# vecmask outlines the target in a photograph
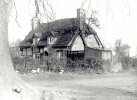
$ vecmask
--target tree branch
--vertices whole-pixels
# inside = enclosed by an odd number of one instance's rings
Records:
[[[15,1],[13,0],[13,4],[15,9],[16,14],[15,19],[16,24],[17,22],[18,27],[21,27],[19,23],[18,22],[17,17],[18,19],[18,15],[15,3]]]
[[[90,0],[87,10],[86,14],[87,13],[88,13],[91,3],[91,0]]]
[[[81,8],[83,8],[84,4],[88,1],[86,0],[82,2]]]

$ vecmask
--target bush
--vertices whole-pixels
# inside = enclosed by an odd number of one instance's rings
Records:
[[[33,70],[37,70],[39,67],[42,71],[46,71],[59,72],[62,70],[64,70],[66,72],[83,73],[89,73],[93,72],[93,71],[97,73],[102,73],[103,71],[103,67],[102,69],[103,62],[99,60],[97,60],[94,58],[78,59],[73,60],[71,59],[67,59],[67,63],[63,62],[65,61],[65,58],[58,59],[58,60],[54,57],[49,57],[42,60],[30,58],[29,57],[25,57],[19,58],[21,57],[16,57],[12,59],[13,61],[15,70],[17,70],[22,73],[28,73],[32,71]]]
[[[99,60],[97,60],[94,58],[87,58],[85,59],[76,59],[74,60],[68,59],[67,64],[66,70],[68,71],[75,72],[80,72],[81,70],[81,72],[85,71],[86,73],[90,73],[94,71],[94,72],[98,73],[102,73],[103,71],[103,61]]]
[[[45,67],[43,64],[43,62],[42,64],[40,60],[27,57],[16,57],[12,58],[12,59],[14,67],[14,69],[22,73],[28,73],[32,71],[33,70],[37,70],[37,68],[41,68],[41,69]]]
[[[137,67],[137,58],[133,58],[132,61],[132,65],[133,67]]]
[[[129,69],[132,65],[132,61],[130,57],[124,56],[126,57],[123,57],[121,58],[122,64],[123,69]]]

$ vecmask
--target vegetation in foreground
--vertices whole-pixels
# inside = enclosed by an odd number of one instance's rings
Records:
[[[61,73],[59,74],[65,73],[84,74],[82,75],[89,74],[96,74],[94,73],[100,74],[104,72],[103,67],[103,61],[101,61],[89,58],[90,59],[86,59],[74,60],[76,61],[72,60],[68,60],[67,66],[63,66],[63,62],[59,62],[52,58],[51,58],[47,60],[43,60],[43,61],[41,60],[29,58],[23,57],[15,57],[13,58],[12,58],[14,65],[14,69],[18,72],[22,74],[27,73],[35,73],[46,72]],[[137,59],[132,59],[128,57],[123,57],[122,60],[122,66],[124,71],[127,70],[133,69],[137,68]]]

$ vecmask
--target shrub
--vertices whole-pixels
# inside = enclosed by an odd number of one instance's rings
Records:
[[[122,57],[121,59],[122,63],[122,67],[125,69],[130,69],[128,68],[132,66],[132,61],[130,57],[124,56],[126,57]]]
[[[88,58],[84,59],[76,59],[74,60],[68,59],[67,64],[66,70],[69,71],[75,72],[78,71],[76,72],[81,71],[85,71],[87,73],[88,72],[89,73],[94,71],[98,73],[99,72],[101,72],[102,74],[103,70],[103,66],[102,68],[103,64],[103,61],[99,60],[97,60],[94,58]]]
[[[133,58],[132,61],[132,65],[133,67],[137,67],[137,58]]]
[[[102,64],[103,66],[103,61],[99,60],[94,59],[96,58],[77,59],[71,60],[73,59],[67,59],[67,63],[63,62],[66,61],[66,58],[63,58],[57,59],[54,57],[49,57],[41,60],[37,59],[35,59],[27,57],[16,57],[12,59],[13,61],[15,70],[17,70],[22,73],[28,73],[32,71],[33,70],[37,70],[39,67],[42,71],[46,71],[59,72],[62,70],[64,70],[66,72],[83,73],[83,74],[86,73],[90,73],[94,71],[94,72],[98,73],[102,73],[103,71]]]
[[[22,73],[28,73],[32,70],[36,70],[37,68],[41,68],[41,69],[45,67],[43,64],[44,63],[40,63],[42,62],[38,59],[35,59],[27,57],[16,57],[12,58],[12,59],[15,71],[16,70],[17,70]]]

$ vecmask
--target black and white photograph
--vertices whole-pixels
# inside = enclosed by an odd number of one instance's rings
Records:
[[[0,0],[0,100],[137,100],[137,0]]]

